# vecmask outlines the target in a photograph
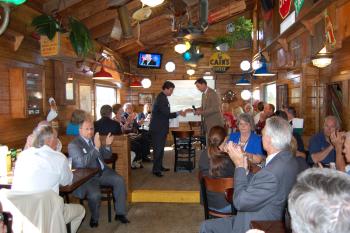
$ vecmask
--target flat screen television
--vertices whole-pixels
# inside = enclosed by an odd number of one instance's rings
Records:
[[[138,59],[137,66],[140,68],[145,68],[160,69],[161,67],[162,58],[162,54],[145,52],[139,52],[138,55]]]

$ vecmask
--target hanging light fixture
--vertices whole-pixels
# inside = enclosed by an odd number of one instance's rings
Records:
[[[175,63],[171,61],[170,61],[166,63],[165,68],[167,72],[171,72],[175,71],[176,67]]]
[[[249,90],[243,90],[241,93],[241,98],[244,100],[249,100],[250,99],[252,94],[251,93]]]
[[[244,73],[241,78],[241,79],[236,82],[236,85],[241,86],[247,86],[252,84],[250,82],[247,78],[246,80]]]
[[[100,71],[95,73],[93,76],[93,79],[98,80],[108,80],[113,79],[113,78],[112,74],[104,70],[103,66],[102,66]]]
[[[178,54],[182,54],[184,53],[188,50],[186,44],[182,43],[178,43],[180,44],[176,44],[174,48],[175,52],[180,53]]]
[[[326,67],[331,64],[333,56],[331,53],[327,52],[327,51],[326,47],[325,47],[320,50],[319,53],[312,57],[312,61],[313,65],[319,68],[322,68]]]
[[[251,65],[249,61],[245,60],[244,60],[240,63],[240,67],[242,71],[248,71],[250,69]]]
[[[129,87],[134,88],[136,88],[143,87],[141,82],[139,80],[135,79],[131,82],[130,83]]]
[[[141,0],[142,3],[146,5],[151,7],[155,7],[163,3],[165,1],[163,0]]]
[[[261,65],[261,67],[255,70],[254,74],[252,75],[257,76],[274,76],[277,74],[271,73],[269,72],[267,66],[267,62],[265,56],[261,53],[260,52],[260,57],[259,62]]]
[[[145,79],[142,79],[141,84],[143,88],[149,88],[151,85],[151,80],[147,78],[143,78]]]
[[[188,69],[187,72],[187,74],[191,76],[195,74],[195,70],[193,69]]]

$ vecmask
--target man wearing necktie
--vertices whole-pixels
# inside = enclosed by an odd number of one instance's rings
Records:
[[[113,195],[115,199],[115,211],[116,213],[115,220],[119,220],[123,223],[129,223],[128,219],[125,217],[126,211],[126,191],[124,179],[118,174],[104,163],[104,158],[109,158],[112,154],[110,146],[113,141],[114,137],[109,133],[106,138],[106,146],[101,145],[100,137],[98,133],[94,134],[94,127],[92,119],[88,118],[79,126],[79,136],[74,139],[68,146],[69,157],[72,158],[72,168],[99,168],[99,173],[74,191],[73,194],[79,198],[87,197],[89,208],[91,212],[90,227],[97,227],[98,225],[100,202],[101,196],[100,185],[112,186],[113,190]]]
[[[220,106],[221,106],[220,100],[216,92],[212,89],[207,86],[207,82],[204,78],[200,78],[196,80],[195,84],[197,88],[201,93],[202,91],[202,105],[201,107],[196,109],[195,111],[195,115],[201,115],[202,117],[202,121],[204,124],[204,129],[207,136],[209,132],[212,127],[217,125],[223,127],[224,125],[223,115],[221,112]]]

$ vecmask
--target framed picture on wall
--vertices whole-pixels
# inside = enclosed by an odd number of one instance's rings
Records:
[[[277,104],[276,108],[277,110],[282,109],[283,106],[288,106],[288,85],[286,84],[282,84],[284,85],[277,85]]]
[[[91,86],[87,85],[79,85],[79,105],[80,109],[81,109],[89,113],[92,113],[92,105],[91,90]]]
[[[146,104],[147,103],[152,104],[153,102],[153,94],[151,93],[139,93],[139,104],[142,105]]]

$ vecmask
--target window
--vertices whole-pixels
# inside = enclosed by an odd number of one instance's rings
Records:
[[[271,83],[273,84],[267,84],[264,88],[264,101],[267,103],[273,104],[276,108],[276,83]]]
[[[101,86],[96,86],[96,118],[97,120],[101,118],[100,113],[100,109],[102,106],[107,104],[111,106],[117,103],[117,96],[116,89],[111,87]]]
[[[196,107],[201,107],[201,101],[202,93],[196,88],[195,84],[195,80],[168,80],[175,84],[175,88],[172,96],[168,97],[171,109],[172,112],[192,108],[192,104]],[[181,122],[186,121],[184,122],[191,121],[201,121],[200,116],[196,116],[195,117],[193,113],[189,113],[184,117],[179,116],[179,121]],[[215,80],[206,80],[209,87],[215,89]]]

